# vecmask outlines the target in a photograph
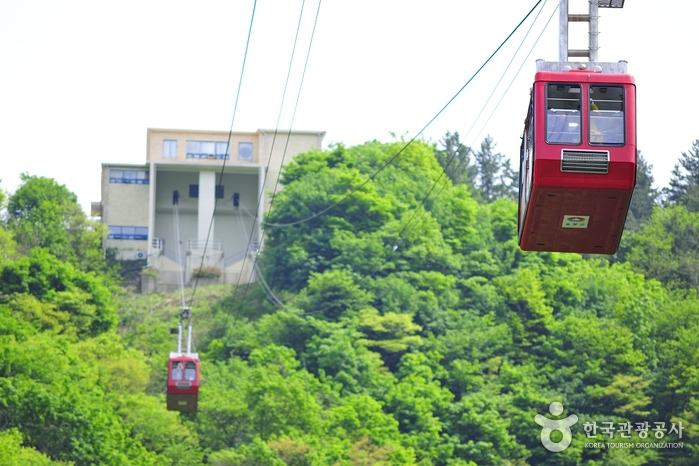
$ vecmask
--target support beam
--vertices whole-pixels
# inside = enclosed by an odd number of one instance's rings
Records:
[[[599,35],[599,27],[598,0],[590,0],[589,3],[589,61],[594,62],[598,61],[599,41],[598,43]]]
[[[568,62],[568,0],[559,0],[559,62]]]
[[[202,171],[199,173],[198,204],[198,219],[197,238],[202,249],[206,241],[210,225],[212,226],[212,235],[213,233],[213,218],[215,203],[216,172],[211,171]],[[213,237],[209,239],[214,240]]]

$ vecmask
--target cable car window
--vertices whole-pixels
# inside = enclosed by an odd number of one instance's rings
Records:
[[[602,86],[596,85],[590,87],[590,103],[589,107],[590,135],[590,144],[609,145],[624,145],[624,89],[620,86]]]
[[[195,381],[196,377],[196,363],[191,361],[185,363],[185,380],[190,381]]]
[[[183,378],[183,363],[180,361],[174,361],[173,363],[172,374],[171,376],[172,380],[176,381],[184,379]]]
[[[549,143],[566,144],[581,144],[581,89],[580,85],[559,84],[550,84],[547,86],[546,107],[546,140]]]

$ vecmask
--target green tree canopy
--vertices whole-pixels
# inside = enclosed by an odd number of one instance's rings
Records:
[[[103,226],[88,219],[78,203],[76,195],[51,178],[39,177],[25,173],[21,175],[22,185],[10,196],[7,208],[8,214],[7,225],[9,230],[13,232],[15,240],[22,254],[29,254],[32,249],[39,247],[48,249],[52,254],[64,261],[69,261],[82,270],[103,270],[106,264],[101,246]]]
[[[673,170],[669,185],[666,191],[666,199],[668,203],[683,205],[691,212],[699,212],[699,140],[695,140],[688,152],[683,152]]]
[[[449,130],[439,142],[440,146],[444,149],[435,150],[435,157],[453,184],[465,184],[472,193],[475,187],[477,172],[477,168],[471,161],[471,148],[466,146],[462,143],[458,132],[451,133]]]
[[[622,246],[620,250],[620,256],[631,264],[634,268],[648,277],[656,279],[672,288],[693,289],[699,289],[699,212],[692,212],[682,205],[677,205],[655,210],[651,218],[636,232],[626,233],[622,240]]]
[[[517,199],[517,174],[511,167],[509,159],[503,154],[495,151],[495,144],[493,139],[488,135],[481,144],[480,149],[474,154],[475,164],[477,169],[476,186],[481,198],[486,202],[491,202],[499,198]]]
[[[659,193],[657,189],[653,187],[654,179],[652,172],[653,166],[647,162],[641,152],[638,150],[637,159],[636,182],[626,222],[626,228],[633,230],[637,230],[641,224],[647,221],[651,216],[654,208],[658,202]]]

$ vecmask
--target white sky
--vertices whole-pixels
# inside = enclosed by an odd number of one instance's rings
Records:
[[[100,198],[100,163],[145,163],[146,128],[229,130],[253,0],[125,0],[118,2],[86,0],[0,0],[0,188],[12,192],[18,185],[20,172],[52,177],[76,193],[85,209]],[[325,145],[338,141],[350,146],[374,139],[390,141],[392,132],[409,140],[447,103],[537,1],[533,0],[323,0],[293,129],[326,131]],[[599,61],[627,60],[638,89],[638,146],[653,166],[656,186],[666,186],[676,160],[699,136],[696,114],[699,92],[680,93],[697,75],[696,32],[699,4],[696,0],[627,0],[622,10],[601,9]],[[534,15],[484,70],[424,133],[426,140],[438,141],[447,130],[460,132],[466,144],[478,145],[488,133],[494,138],[498,150],[516,161],[536,59],[558,60],[558,12],[483,132],[478,134],[558,2],[549,0],[500,87],[470,135],[465,136],[525,35]],[[302,0],[259,0],[234,130],[275,129]],[[318,0],[307,0],[290,83],[278,127],[289,129]],[[570,26],[571,49],[587,47],[587,23]],[[585,0],[571,0],[571,13],[586,13]],[[669,96],[669,88],[680,90]]]

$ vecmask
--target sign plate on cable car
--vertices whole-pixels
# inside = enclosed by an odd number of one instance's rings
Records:
[[[577,215],[564,215],[562,224],[562,228],[587,228],[589,221],[589,216]]]

